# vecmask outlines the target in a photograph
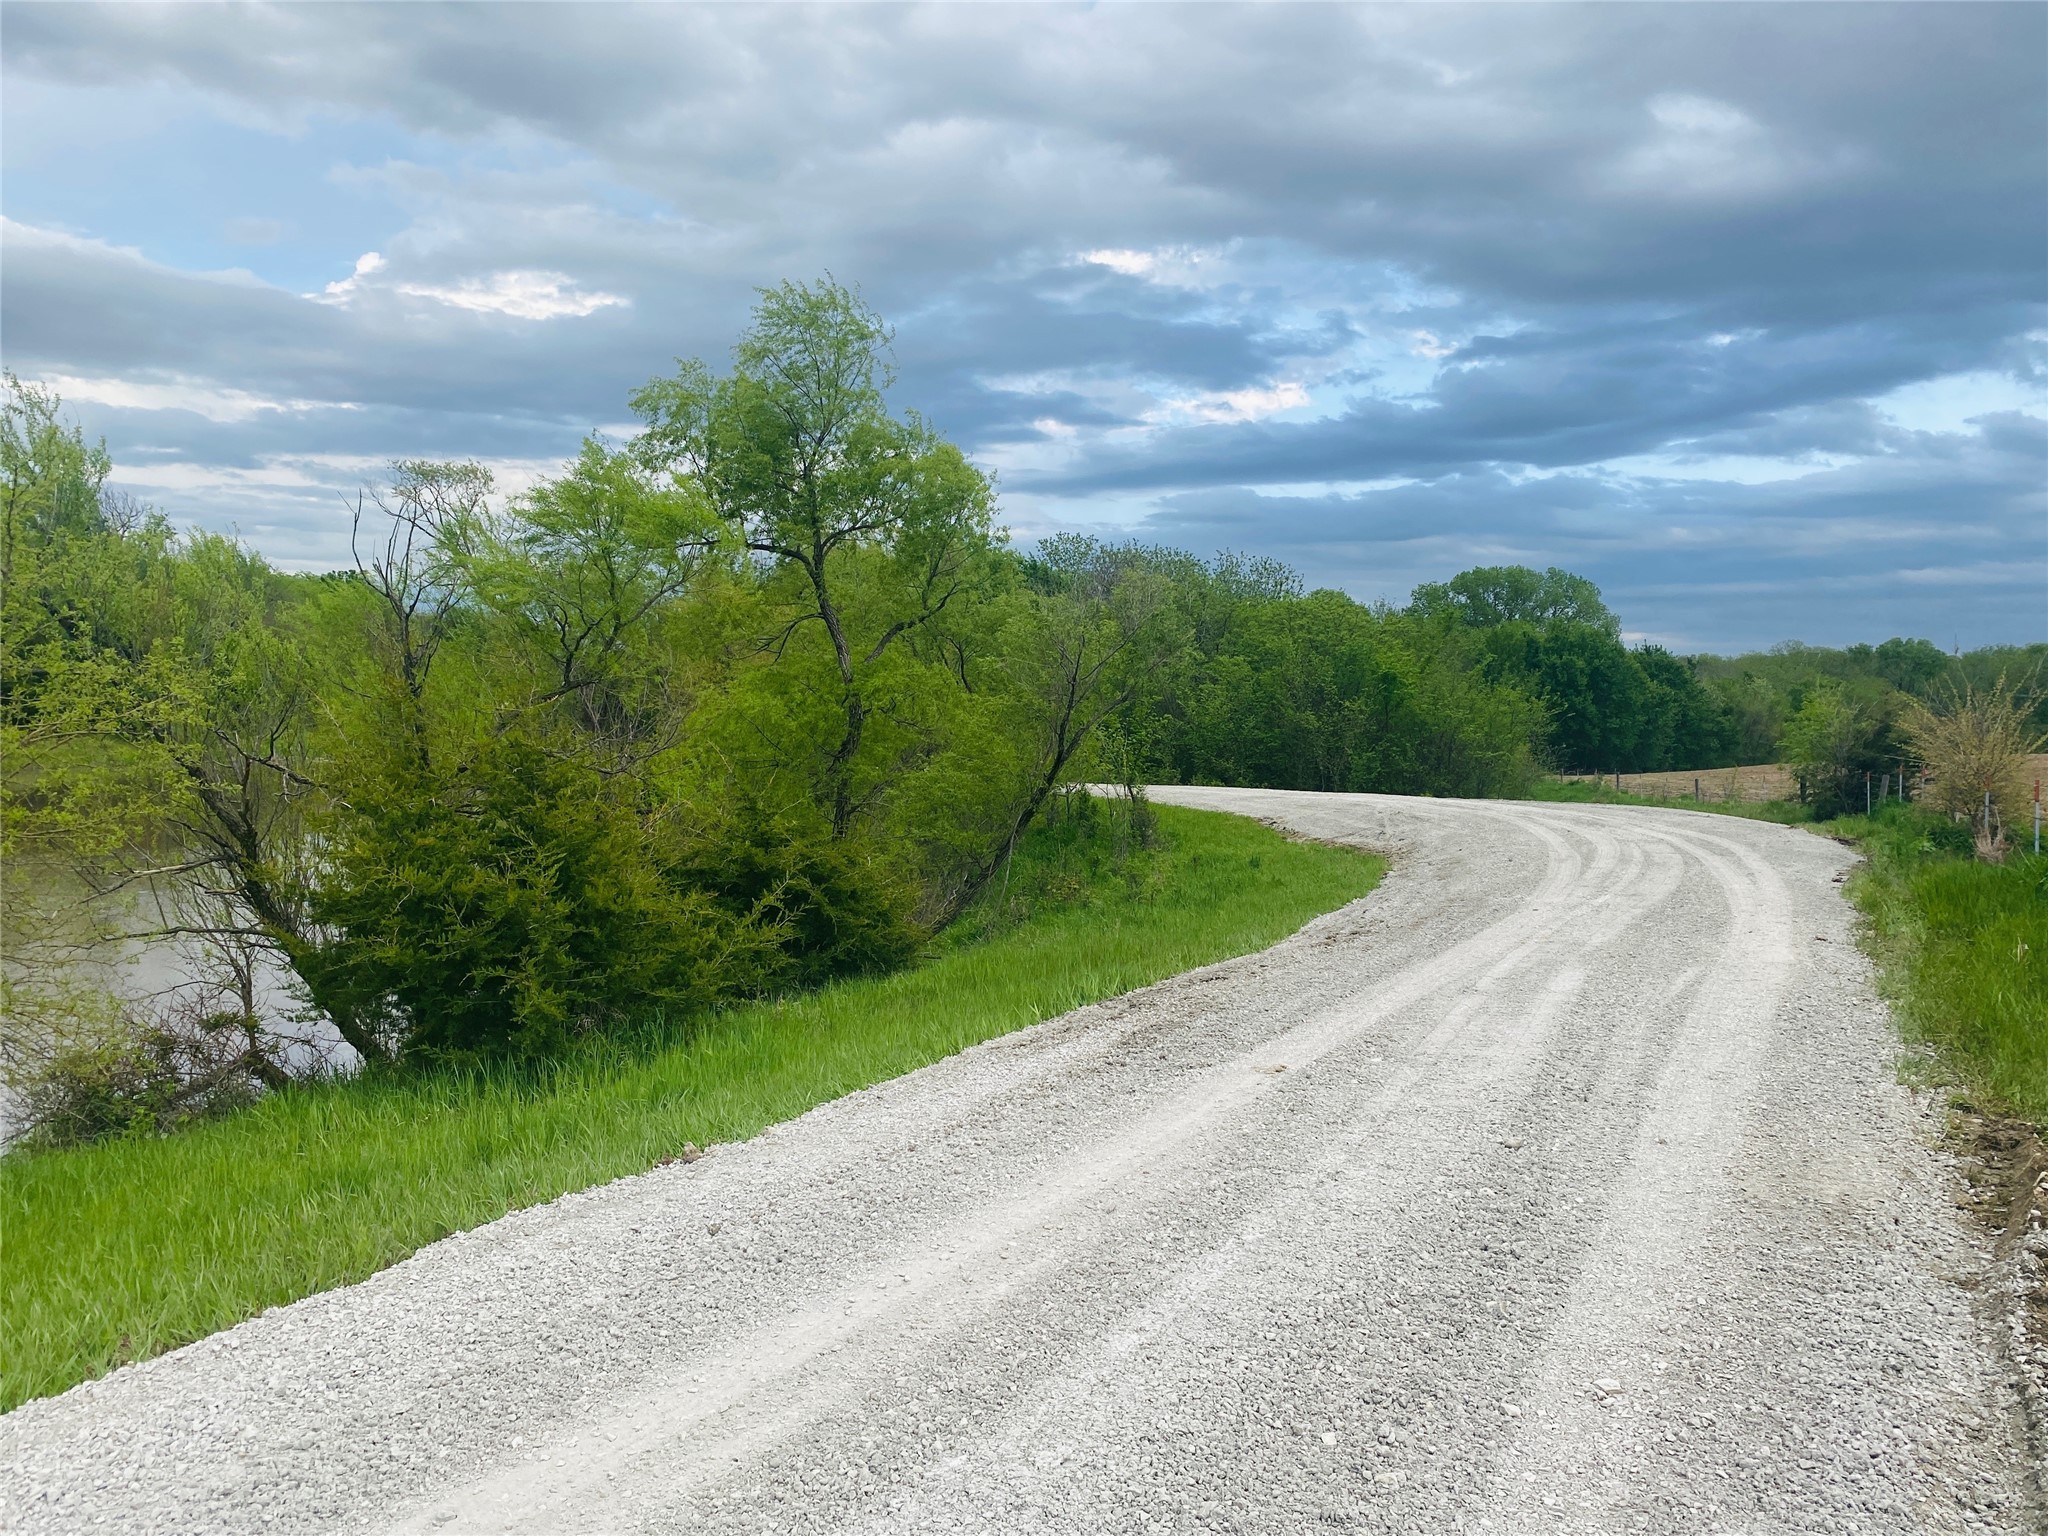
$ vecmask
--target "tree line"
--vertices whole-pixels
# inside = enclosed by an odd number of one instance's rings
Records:
[[[42,391],[10,379],[0,438],[0,680],[10,1073],[65,1051],[169,1080],[283,1082],[295,1068],[258,974],[281,976],[293,1005],[376,1065],[543,1058],[655,1009],[673,1016],[902,964],[977,897],[1063,786],[1171,781],[1480,796],[1517,793],[1538,770],[1710,766],[1777,745],[1817,683],[1628,644],[1593,585],[1566,572],[1487,567],[1417,590],[1405,608],[1361,604],[1267,560],[1063,536],[1015,550],[997,523],[993,483],[922,417],[890,407],[889,331],[852,291],[828,282],[769,289],[725,369],[688,361],[631,397],[643,430],[624,445],[592,439],[558,477],[506,498],[477,464],[404,462],[356,503],[351,568],[322,576],[284,573],[232,537],[184,532],[107,488],[112,463]],[[110,995],[69,959],[141,939],[181,946],[196,976],[177,1030]]]

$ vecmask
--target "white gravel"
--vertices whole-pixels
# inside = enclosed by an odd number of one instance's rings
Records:
[[[1398,855],[1381,890],[1271,950],[1086,1009],[825,1107],[757,1138],[452,1237],[363,1285],[312,1299],[0,1419],[0,1527],[21,1532],[1151,1532],[2023,1532],[2044,1529],[1982,1239],[1959,1212],[1931,1115],[1894,1082],[1892,1039],[1836,881],[1851,855],[1806,832],[1671,811],[1173,789],[1159,798],[1242,811]]]

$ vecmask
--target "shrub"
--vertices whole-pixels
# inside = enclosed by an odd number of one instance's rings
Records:
[[[1983,689],[1967,682],[1951,688],[1931,702],[1909,701],[1902,719],[1902,729],[1930,779],[1925,801],[1952,815],[1979,817],[1987,793],[1999,823],[2014,819],[2029,796],[2024,773],[2026,756],[2040,749],[2045,738],[2030,722],[2031,704],[2002,673],[1994,684]],[[1996,828],[1981,828],[1988,842],[1996,837]]]
[[[726,825],[700,831],[672,873],[676,879],[706,894],[729,919],[761,937],[750,976],[734,976],[731,991],[761,992],[812,986],[837,978],[883,972],[911,960],[926,935],[913,919],[917,887],[865,840],[809,835],[755,806],[742,806]]]
[[[244,1105],[257,1095],[263,1064],[251,1061],[240,1017],[222,1014],[144,1018],[123,1014],[94,1031],[55,1045],[38,1065],[15,1084],[22,1142],[34,1145],[70,1145],[121,1136],[159,1134],[185,1122]]]
[[[384,1009],[394,1021],[400,1056],[416,1060],[535,1059],[551,1055],[631,1007],[687,1011],[756,979],[767,934],[679,876],[684,841],[674,818],[640,802],[638,786],[511,736],[489,741],[427,783],[417,771],[384,788],[363,785],[337,840],[316,915],[340,935],[319,960],[325,984],[361,1010]]]

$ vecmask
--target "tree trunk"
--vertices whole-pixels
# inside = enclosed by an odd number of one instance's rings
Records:
[[[843,687],[846,725],[841,742],[827,760],[826,785],[834,840],[843,838],[850,829],[853,812],[851,780],[852,767],[864,734],[865,708],[856,683],[853,660],[840,615],[830,597],[824,578],[824,552],[818,549],[807,564],[820,617],[830,637]]]

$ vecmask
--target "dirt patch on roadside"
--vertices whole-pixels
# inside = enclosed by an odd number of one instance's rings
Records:
[[[1989,1230],[1996,1242],[1998,1302],[2009,1331],[2008,1347],[2012,1364],[2024,1383],[2036,1479],[2048,1493],[2048,1144],[2030,1123],[1981,1108],[1960,1094],[1952,1103],[1951,1134],[1969,1192],[1961,1201]]]

